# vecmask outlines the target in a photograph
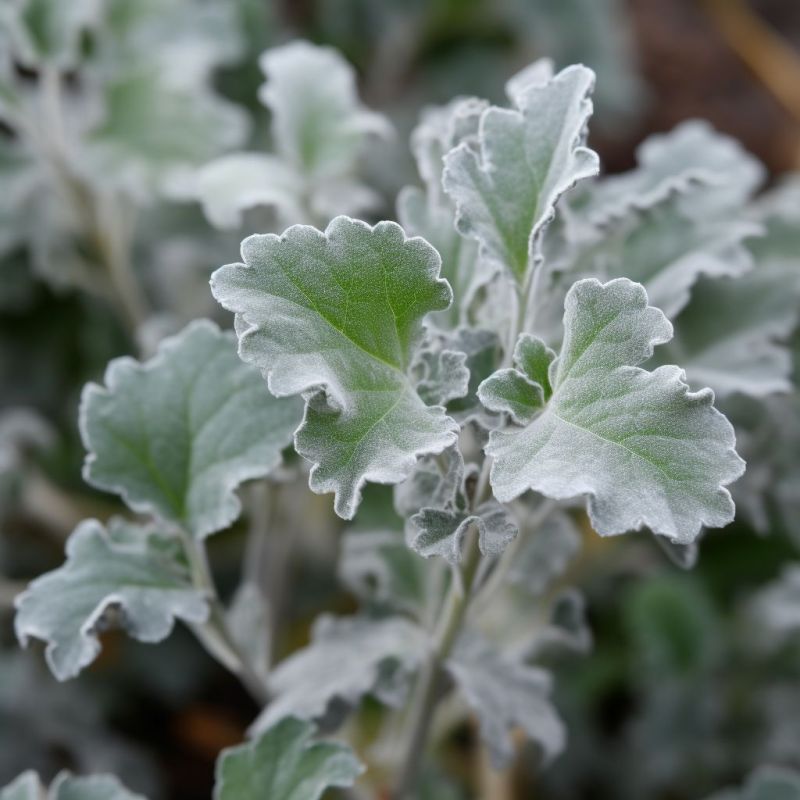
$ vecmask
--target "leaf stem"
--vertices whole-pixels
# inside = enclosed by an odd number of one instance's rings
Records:
[[[266,705],[270,698],[269,689],[233,636],[228,625],[225,610],[220,600],[210,568],[204,543],[196,539],[186,532],[181,530],[181,536],[189,563],[194,586],[206,595],[210,611],[209,618],[205,623],[192,626],[195,634],[210,654],[227,669],[236,675],[257,703],[261,706]]]

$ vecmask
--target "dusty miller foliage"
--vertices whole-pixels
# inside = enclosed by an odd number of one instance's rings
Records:
[[[703,531],[726,526],[735,517],[731,487],[745,471],[723,403],[734,397],[772,405],[772,424],[791,416],[792,353],[785,342],[797,324],[799,276],[781,247],[781,229],[796,223],[797,187],[788,184],[754,201],[764,170],[739,145],[697,121],[643,143],[635,169],[602,178],[598,156],[587,144],[595,76],[589,68],[536,62],[509,79],[504,107],[471,97],[424,110],[410,140],[421,183],[399,193],[396,220],[355,219],[381,208],[382,196],[365,181],[361,158],[376,138],[392,139],[390,121],[361,103],[352,68],[333,50],[298,41],[264,53],[261,99],[270,112],[271,149],[236,152],[247,124],[240,112],[212,92],[209,70],[234,55],[223,8],[190,21],[209,59],[189,77],[177,62],[150,63],[135,32],[154,24],[145,3],[138,14],[102,14],[99,4],[83,0],[67,4],[19,3],[4,11],[2,41],[42,76],[83,65],[77,32],[127,26],[128,50],[96,52],[87,114],[70,118],[60,144],[74,158],[65,191],[75,193],[95,173],[115,201],[138,203],[164,193],[198,202],[212,227],[241,230],[253,209],[266,210],[285,232],[249,235],[241,245],[241,261],[220,267],[211,277],[212,296],[233,315],[234,335],[203,320],[160,342],[152,358],[115,360],[83,393],[80,415],[87,483],[119,496],[139,520],[82,521],[67,542],[65,565],[33,581],[16,600],[16,629],[21,645],[40,638],[55,678],[71,679],[99,656],[101,632],[115,626],[144,642],[161,642],[179,621],[242,679],[263,706],[246,743],[220,754],[216,800],[317,800],[328,787],[351,787],[365,768],[346,744],[315,738],[338,729],[369,695],[396,714],[411,741],[407,763],[399,763],[400,733],[361,755],[397,776],[396,797],[413,797],[417,778],[414,714],[427,683],[445,677],[457,700],[453,714],[473,717],[494,766],[507,768],[518,750],[511,733],[520,729],[548,763],[567,746],[568,734],[550,695],[556,677],[536,662],[544,651],[587,652],[592,644],[580,593],[563,580],[584,535],[609,536],[639,531],[662,538],[675,559],[691,560]],[[256,478],[280,488],[293,479],[327,496],[341,519],[354,520],[370,483],[393,485],[395,522],[378,529],[351,528],[342,536],[339,578],[361,605],[353,616],[320,616],[307,646],[270,666],[256,643],[270,637],[262,595],[247,583],[228,609],[216,594],[204,542],[242,516],[239,486]],[[20,209],[43,208],[37,268],[50,275],[55,247],[64,255],[59,281],[90,282],[94,266],[73,247],[75,224],[54,203],[27,120],[39,108],[10,65],[0,57],[0,118],[16,135],[2,142],[2,223]],[[29,772],[0,792],[1,800],[138,799],[111,777],[59,776],[48,790]],[[793,776],[759,773],[745,788],[718,796],[758,798],[770,779],[800,794]],[[792,503],[790,457],[769,463],[776,502]],[[747,515],[763,519],[763,486],[744,481],[734,489]],[[797,618],[796,571],[772,590],[790,623]],[[537,625],[493,625],[497,608],[510,615],[537,607]],[[8,253],[30,234],[26,225],[2,225],[0,249]],[[151,116],[132,130],[123,109],[132,102]]]

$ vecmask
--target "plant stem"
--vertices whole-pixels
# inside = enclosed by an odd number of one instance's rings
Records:
[[[194,586],[206,595],[210,610],[209,619],[203,624],[194,625],[193,629],[198,638],[210,654],[230,671],[234,673],[259,705],[265,705],[270,699],[269,689],[231,634],[227,621],[224,608],[220,600],[209,565],[204,543],[181,530],[182,541],[190,566]]]

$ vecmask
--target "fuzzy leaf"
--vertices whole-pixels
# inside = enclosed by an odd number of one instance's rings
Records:
[[[462,636],[446,666],[466,700],[479,717],[481,737],[488,749],[493,764],[497,769],[507,766],[514,756],[515,750],[511,734],[514,729],[521,728],[529,738],[539,744],[546,760],[550,760],[563,750],[566,739],[565,728],[549,700],[551,681],[549,674],[543,670],[501,656],[493,645],[475,635]]]
[[[408,676],[416,669],[427,650],[427,637],[424,631],[402,617],[392,617],[380,620],[361,618],[338,618],[325,616],[318,619],[313,628],[311,644],[288,657],[275,668],[271,676],[270,687],[276,696],[254,723],[253,730],[262,731],[286,716],[330,721],[359,703],[366,694],[375,694],[383,703],[397,706],[404,695]]]
[[[261,57],[261,66],[268,79],[259,96],[272,112],[272,129],[278,155],[304,173],[320,179],[349,173],[358,155],[365,134],[391,135],[391,127],[384,117],[363,107],[358,99],[354,72],[348,63],[333,49],[315,46],[305,41],[296,41],[282,47],[269,50]]]
[[[36,773],[32,771],[27,771],[19,776],[0,791],[0,800],[45,800],[44,790]]]
[[[445,405],[451,401],[462,398],[468,393],[470,372],[466,364],[468,354],[425,345],[418,352],[411,370],[417,375],[416,386],[417,392],[425,403],[431,405]]]
[[[515,521],[507,509],[497,503],[489,502],[477,508],[474,514],[469,514],[455,510],[445,510],[434,508],[425,508],[410,518],[411,530],[410,548],[426,558],[436,555],[443,557],[451,564],[457,564],[461,559],[464,538],[470,526],[475,525],[478,531],[480,552],[487,556],[498,556],[516,536],[518,532]]]
[[[82,437],[88,453],[83,473],[87,481],[100,488],[120,494],[134,511],[152,513],[167,522],[178,524],[199,538],[231,525],[242,509],[234,490],[244,481],[265,476],[281,462],[281,450],[288,445],[301,416],[298,402],[273,397],[267,392],[258,371],[243,365],[236,355],[234,337],[206,321],[198,321],[160,345],[158,354],[143,365],[127,357],[112,361],[105,374],[105,386],[89,384],[82,395],[80,419]]]
[[[500,413],[508,413],[513,421],[520,425],[528,424],[544,406],[552,393],[548,373],[549,367],[556,354],[539,339],[529,334],[524,334],[517,341],[513,356],[514,368],[504,368],[498,371],[481,383],[478,390],[478,396],[481,402],[488,410]]]
[[[364,482],[397,483],[409,475],[420,455],[440,452],[456,440],[457,426],[440,407],[425,405],[415,390],[408,373],[421,332],[421,320],[427,312],[446,308],[452,297],[447,282],[438,279],[440,261],[435,251],[421,239],[406,239],[399,225],[385,221],[373,227],[346,217],[336,217],[324,233],[307,226],[290,227],[283,235],[250,236],[242,245],[243,264],[223,266],[212,275],[212,293],[224,307],[236,313],[240,357],[262,369],[274,394],[281,396],[303,393],[307,399],[305,419],[295,438],[295,449],[313,464],[309,484],[316,493],[336,492],[335,511],[347,520],[355,515]]]
[[[414,187],[405,187],[398,196],[397,205],[398,219],[409,234],[423,237],[435,247],[442,257],[442,276],[453,286],[454,302],[448,310],[434,315],[434,321],[446,327],[452,327],[465,319],[476,290],[491,277],[491,271],[480,268],[477,243],[460,236],[455,227],[455,205],[442,189],[442,177],[445,154],[464,141],[471,146],[476,142],[480,117],[488,104],[475,98],[459,98],[444,106],[427,109],[412,134],[411,143],[420,176],[425,184],[425,190]]]
[[[257,739],[240,746],[224,750],[217,761],[214,800],[318,800],[329,787],[350,787],[364,768],[347,745],[336,742],[313,741],[314,725],[296,718],[286,718],[262,733]]]
[[[751,273],[736,279],[701,280],[694,288],[691,302],[676,320],[676,338],[664,351],[657,354],[657,363],[670,359],[679,360],[692,384],[708,385],[722,398],[737,392],[757,397],[790,390],[791,353],[780,341],[788,336],[796,325],[800,314],[800,273],[793,264],[771,265],[760,262]],[[708,308],[718,309],[717,313],[709,314]]]
[[[487,451],[493,458],[492,483],[497,499],[504,503],[531,489],[558,500],[587,494],[589,515],[597,532],[606,536],[648,526],[655,532],[684,543],[694,540],[703,525],[714,527],[725,525],[733,519],[733,501],[724,487],[742,474],[743,463],[734,450],[734,431],[724,416],[714,409],[712,391],[690,392],[679,367],[665,366],[650,373],[636,366],[652,354],[653,346],[670,340],[673,328],[660,311],[648,306],[644,287],[622,278],[603,284],[591,279],[577,282],[567,295],[564,320],[565,337],[560,356],[549,368],[554,393],[543,412],[524,428],[491,432]]]
[[[564,70],[544,85],[533,83],[518,97],[519,109],[509,110],[492,107],[483,112],[480,123],[479,152],[463,142],[445,157],[444,188],[457,205],[457,226],[462,235],[478,240],[483,257],[509,270],[520,283],[539,258],[540,239],[544,229],[554,216],[556,203],[562,194],[582,179],[598,173],[598,155],[584,146],[587,122],[591,112],[590,95],[595,75],[586,67],[574,66]]]
[[[67,559],[63,566],[34,580],[16,599],[15,631],[24,647],[31,636],[47,642],[46,657],[52,673],[61,681],[74,677],[100,653],[99,632],[115,622],[138,640],[149,643],[161,641],[169,635],[177,618],[193,624],[206,621],[208,610],[204,596],[192,586],[187,569],[177,558],[174,542],[148,529],[117,519],[106,530],[97,520],[87,520],[79,525],[68,540],[66,548]]]

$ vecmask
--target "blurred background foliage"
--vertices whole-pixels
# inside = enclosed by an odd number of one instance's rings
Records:
[[[209,798],[214,760],[220,748],[238,742],[256,710],[242,690],[181,631],[155,649],[109,634],[96,667],[69,684],[55,684],[37,651],[19,651],[12,633],[12,598],[28,579],[61,563],[64,539],[80,519],[120,511],[112,501],[86,488],[79,475],[83,454],[76,425],[78,396],[85,381],[99,379],[109,358],[128,353],[149,354],[158,338],[198,316],[221,316],[206,287],[211,269],[237,258],[239,233],[214,231],[185,192],[185,175],[170,172],[172,149],[191,139],[191,160],[199,164],[237,145],[263,150],[269,131],[267,112],[258,100],[260,52],[296,37],[335,46],[354,64],[365,103],[391,117],[398,139],[375,148],[364,171],[383,201],[372,217],[392,218],[398,188],[416,181],[407,139],[422,107],[463,93],[500,101],[506,77],[536,57],[551,56],[558,66],[583,61],[599,74],[591,141],[608,173],[631,168],[637,143],[688,118],[702,117],[738,140],[767,165],[772,181],[800,166],[800,4],[778,0],[672,0],[231,0],[107,1],[112,9],[105,28],[85,30],[53,50],[44,1],[29,1],[29,39],[0,38],[0,76],[33,91],[45,77],[34,56],[38,48],[57,55],[49,66],[63,77],[66,95],[86,100],[73,106],[65,121],[88,140],[86,169],[108,179],[107,198],[136,206],[135,225],[121,232],[143,289],[134,297],[97,267],[105,243],[72,218],[81,195],[53,196],[45,177],[22,168],[14,145],[13,102],[0,91],[0,432],[0,786],[28,767],[49,776],[60,768],[117,773],[127,785],[154,798]],[[468,726],[446,744],[445,763],[480,796],[495,798],[678,800],[703,797],[767,762],[800,768],[800,636],[800,580],[793,600],[777,581],[800,547],[797,523],[766,503],[757,532],[745,517],[703,539],[698,563],[687,571],[645,535],[606,540],[586,534],[583,553],[569,576],[585,593],[594,647],[590,656],[557,657],[557,704],[569,724],[568,751],[544,772],[523,752],[510,781],[496,781],[475,754],[475,731]],[[319,523],[295,549],[288,573],[272,577],[282,584],[281,620],[272,648],[283,654],[305,640],[310,620],[323,607],[346,610],[354,603],[332,574],[339,524],[328,514],[329,499],[305,495],[294,500],[310,506]],[[241,531],[235,529],[212,543],[222,585],[236,578]],[[373,487],[357,524],[385,526],[391,494]],[[788,230],[786,252],[800,260],[800,230]],[[264,230],[275,221],[248,215],[243,231]],[[796,505],[800,486],[784,488]],[[102,206],[92,211],[102,229]]]

